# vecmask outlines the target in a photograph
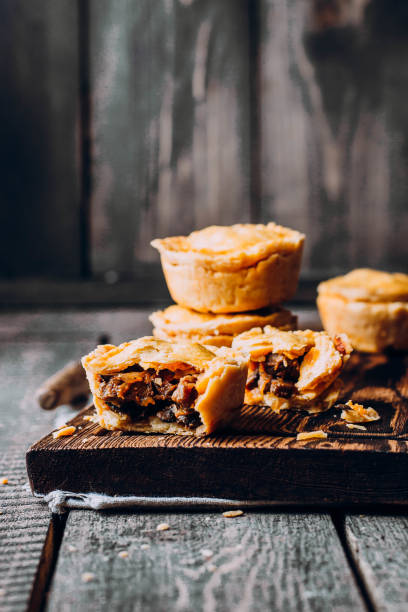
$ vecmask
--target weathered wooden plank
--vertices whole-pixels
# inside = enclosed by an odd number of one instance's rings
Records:
[[[29,2],[22,0],[6,0],[0,4],[0,76],[2,84],[0,98],[0,121],[2,128],[0,210],[0,222],[2,233],[0,244],[1,277],[32,276],[50,276],[67,277],[78,276],[80,271],[79,227],[79,184],[76,147],[78,96],[77,3],[70,0],[33,0]]]
[[[35,312],[5,313],[0,313],[0,341],[26,342],[33,341],[37,343],[64,342],[76,343],[82,341],[82,346],[87,346],[87,352],[93,349],[100,340],[101,336],[109,336],[109,341],[116,344],[145,335],[151,334],[152,326],[148,318],[153,308],[131,309],[118,308],[105,310],[74,310],[70,309],[58,310],[43,310]],[[82,357],[79,351],[75,358]]]
[[[408,84],[405,68],[408,55],[407,18],[404,3],[391,7],[385,2],[370,2],[366,0],[293,2],[289,0],[262,0],[260,21],[261,35],[259,71],[261,171],[261,206],[263,219],[271,218],[305,232],[307,237],[303,271],[317,275],[333,273],[360,265],[407,270],[408,246],[405,237],[408,225],[408,210],[405,204],[408,193],[408,180],[405,171],[407,156],[404,144],[408,129],[408,110],[403,102]]]
[[[226,519],[219,513],[176,513],[126,514],[118,513],[100,514],[72,511],[69,516],[48,605],[48,611],[91,610],[120,610],[124,612],[141,609],[156,610],[239,610],[243,612],[251,610],[362,610],[363,606],[330,518],[319,514],[281,514],[249,513],[234,519]],[[155,530],[161,522],[171,526],[166,532]],[[84,573],[94,574],[90,582],[84,582]],[[120,552],[128,552],[126,559],[119,556]]]
[[[392,516],[350,515],[345,518],[345,530],[346,540],[357,568],[364,583],[377,610],[393,612],[404,611],[408,608],[408,579],[406,570],[408,563],[408,516]]]
[[[25,460],[25,450],[30,443],[52,427],[55,418],[62,414],[60,410],[53,414],[41,411],[35,403],[34,392],[43,379],[75,355],[87,349],[87,344],[79,342],[47,344],[32,342],[7,343],[3,342],[0,353],[0,478],[8,478],[8,484],[0,486],[0,609],[6,611],[25,610],[36,573],[49,524],[50,516],[48,509],[34,500],[26,487],[27,479]]]
[[[149,243],[152,237],[183,233],[213,223],[225,224],[249,220],[249,71],[247,13],[247,2],[240,0],[180,2],[175,0],[141,1],[91,0],[91,58],[93,159],[92,228],[92,262],[94,273],[112,278],[128,278],[136,275],[141,262],[158,259]]]

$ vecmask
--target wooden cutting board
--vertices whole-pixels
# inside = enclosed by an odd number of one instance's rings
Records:
[[[341,401],[353,400],[375,407],[382,420],[366,424],[367,432],[350,431],[340,419],[340,410],[332,410],[312,417],[300,412],[283,412],[279,415],[270,414],[266,408],[244,406],[240,417],[230,431],[201,438],[189,436],[132,434],[106,431],[83,419],[85,415],[92,414],[92,407],[83,410],[70,423],[78,428],[73,436],[55,439],[49,434],[27,450],[27,469],[32,491],[45,494],[56,489],[74,492],[100,492],[113,495],[221,497],[239,500],[272,500],[285,503],[340,504],[408,504],[408,356],[399,354],[377,355],[353,354],[343,378],[345,383]],[[322,429],[328,433],[328,438],[323,440],[296,441],[296,432]]]

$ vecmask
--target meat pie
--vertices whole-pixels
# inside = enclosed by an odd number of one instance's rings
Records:
[[[278,412],[283,409],[305,409],[312,414],[330,408],[337,399],[341,386],[338,378],[351,353],[351,346],[345,333],[332,338],[326,332],[300,331],[282,331],[267,325],[264,329],[256,328],[238,335],[233,341],[232,348],[249,358],[249,368],[246,386],[245,400],[247,404],[267,405],[274,411]]]
[[[82,360],[91,388],[99,424],[106,429],[134,431],[203,435],[224,427],[233,418],[243,402],[247,372],[247,363],[245,359],[236,358],[223,351],[216,355],[203,345],[189,342],[173,343],[147,336],[118,346],[100,345]]]

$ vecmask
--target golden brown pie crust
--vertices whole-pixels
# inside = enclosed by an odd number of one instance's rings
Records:
[[[247,373],[247,363],[245,359],[234,358],[231,353],[215,353],[197,343],[188,342],[172,343],[151,337],[145,337],[118,345],[101,345],[82,359],[93,396],[99,424],[106,429],[197,435],[207,434],[223,427],[232,420],[242,404]],[[194,430],[187,429],[177,423],[165,422],[153,415],[143,420],[134,421],[127,415],[116,412],[100,397],[99,384],[101,375],[120,374],[136,365],[145,370],[149,369],[177,371],[194,367],[199,373],[195,387],[198,395],[194,408],[201,417],[202,425]]]
[[[226,227],[220,226],[211,226],[199,231],[193,232],[188,236],[180,236],[153,240],[152,245],[159,250],[164,273],[169,290],[175,302],[182,306],[202,312],[229,313],[257,310],[273,304],[279,304],[293,297],[296,290],[304,241],[304,235],[296,231],[271,223],[266,225],[240,224]]]
[[[290,396],[284,397],[267,385],[263,390],[258,384],[251,388],[248,384],[245,396],[245,403],[267,405],[275,411],[293,408],[306,410],[311,413],[319,412],[331,407],[337,399],[342,385],[338,378],[351,353],[351,347],[345,334],[332,339],[326,332],[315,332],[310,330],[296,331],[283,331],[266,326],[263,330],[257,327],[237,336],[232,343],[233,350],[240,352],[249,359],[249,368],[248,383],[252,374],[258,367],[262,370],[270,355],[280,357],[286,365],[297,361],[298,372],[292,380],[293,388]],[[279,382],[279,375],[271,377]]]
[[[322,323],[326,331],[331,334],[346,333],[355,349],[365,352],[380,352],[389,347],[401,350],[408,350],[408,275],[398,273],[392,274],[370,269],[357,269],[343,276],[337,277],[324,282],[319,285],[317,303]]]
[[[235,336],[254,327],[262,327],[269,325],[287,330],[295,329],[297,325],[297,317],[288,310],[278,307],[274,307],[254,312],[231,314],[219,314],[201,313],[176,305],[172,305],[164,310],[152,313],[149,318],[154,325],[153,334],[156,338],[172,341],[176,339],[180,341],[186,340],[200,343],[204,345],[223,346],[230,347]]]

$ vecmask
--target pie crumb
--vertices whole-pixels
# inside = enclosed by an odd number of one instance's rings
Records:
[[[86,583],[90,582],[94,580],[95,576],[93,573],[89,572],[86,572],[81,575],[82,582]]]
[[[365,426],[352,423],[346,423],[346,427],[350,429],[356,429],[360,430],[367,431],[367,429]]]
[[[9,480],[8,482],[8,478],[4,477],[0,479],[0,483],[1,485],[5,485],[8,484]]]
[[[361,423],[365,422],[376,421],[380,419],[380,416],[376,410],[371,407],[365,408],[362,404],[354,403],[350,399],[345,405],[346,408],[342,410],[341,415],[341,419],[349,423]]]
[[[140,546],[141,550],[148,550],[150,547],[150,545],[148,544],[143,544]]]
[[[223,512],[223,516],[226,518],[232,518],[240,516],[244,514],[242,510],[229,510],[231,511],[227,511]]]
[[[83,418],[84,421],[88,421],[88,422],[93,420],[93,417],[90,415],[84,415]]]
[[[70,544],[67,545],[68,552],[72,553],[77,551],[77,548],[74,546]]]
[[[76,426],[66,426],[52,433],[54,439],[59,438],[65,436],[69,436],[73,434],[76,430]]]
[[[119,557],[124,559],[129,557],[129,553],[126,551],[122,551],[118,553],[118,557]]]
[[[321,430],[314,430],[316,431],[306,432],[302,432],[297,434],[296,439],[302,441],[300,440],[319,439],[325,439],[328,437],[326,433]]]
[[[207,567],[208,571],[213,572],[215,572],[217,568],[217,566],[211,563],[207,565]]]
[[[203,557],[207,559],[211,558],[213,555],[213,551],[212,551],[208,549],[202,549],[200,552]]]
[[[170,529],[170,525],[167,523],[161,523],[156,527],[156,531],[164,531]]]

